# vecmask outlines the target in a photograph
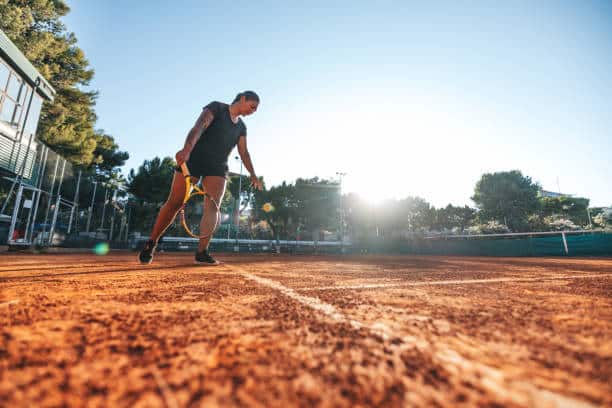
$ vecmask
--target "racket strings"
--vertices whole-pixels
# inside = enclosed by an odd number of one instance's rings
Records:
[[[212,235],[215,231],[219,223],[219,204],[211,197],[210,197],[198,183],[193,183],[188,168],[184,162],[181,167],[185,176],[186,194],[183,206],[180,212],[181,216],[181,222],[187,234],[195,238],[206,238]]]
[[[197,238],[205,238],[210,236],[214,233],[219,221],[218,207],[216,203],[211,197],[202,192],[192,193],[184,205],[181,213],[183,226],[188,234]]]

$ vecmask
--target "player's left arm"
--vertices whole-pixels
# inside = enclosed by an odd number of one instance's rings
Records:
[[[246,136],[242,134],[239,138],[237,145],[239,155],[247,170],[249,171],[252,185],[261,191],[262,187],[261,181],[257,178],[251,159],[247,146]]]

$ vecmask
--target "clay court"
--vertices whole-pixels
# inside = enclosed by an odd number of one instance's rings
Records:
[[[160,253],[152,266],[139,266],[134,252],[112,252],[105,257],[86,254],[1,254],[0,259],[0,402],[7,407],[93,406],[178,407],[207,406],[522,406],[553,407],[612,406],[612,259],[348,256],[219,255],[224,265],[212,269],[192,265],[192,254]]]

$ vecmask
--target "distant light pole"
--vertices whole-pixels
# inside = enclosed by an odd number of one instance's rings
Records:
[[[340,182],[340,212],[341,234],[341,242],[343,245],[345,236],[344,227],[344,211],[342,197],[342,178],[348,173],[342,172],[336,172],[336,175],[339,176]]]
[[[238,238],[239,230],[239,218],[240,214],[239,214],[241,190],[242,173],[243,169],[243,164],[239,157],[240,156],[235,156],[235,160],[240,160],[240,168],[239,185],[238,194],[235,203],[236,221],[236,233],[235,237],[236,241],[235,250],[237,252],[239,252],[239,245],[238,241],[239,237]]]

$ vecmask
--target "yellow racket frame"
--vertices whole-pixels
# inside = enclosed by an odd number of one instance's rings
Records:
[[[213,235],[219,223],[219,205],[213,197],[207,193],[205,189],[200,187],[192,182],[190,173],[186,163],[180,165],[182,173],[185,178],[185,195],[183,200],[183,204],[180,210],[181,219],[181,223],[187,234],[194,238],[203,239]],[[215,223],[209,234],[201,235],[194,234],[188,226],[186,221],[185,212],[185,207],[190,198],[196,195],[203,195],[213,203],[215,207]],[[203,209],[205,216],[205,209]]]

